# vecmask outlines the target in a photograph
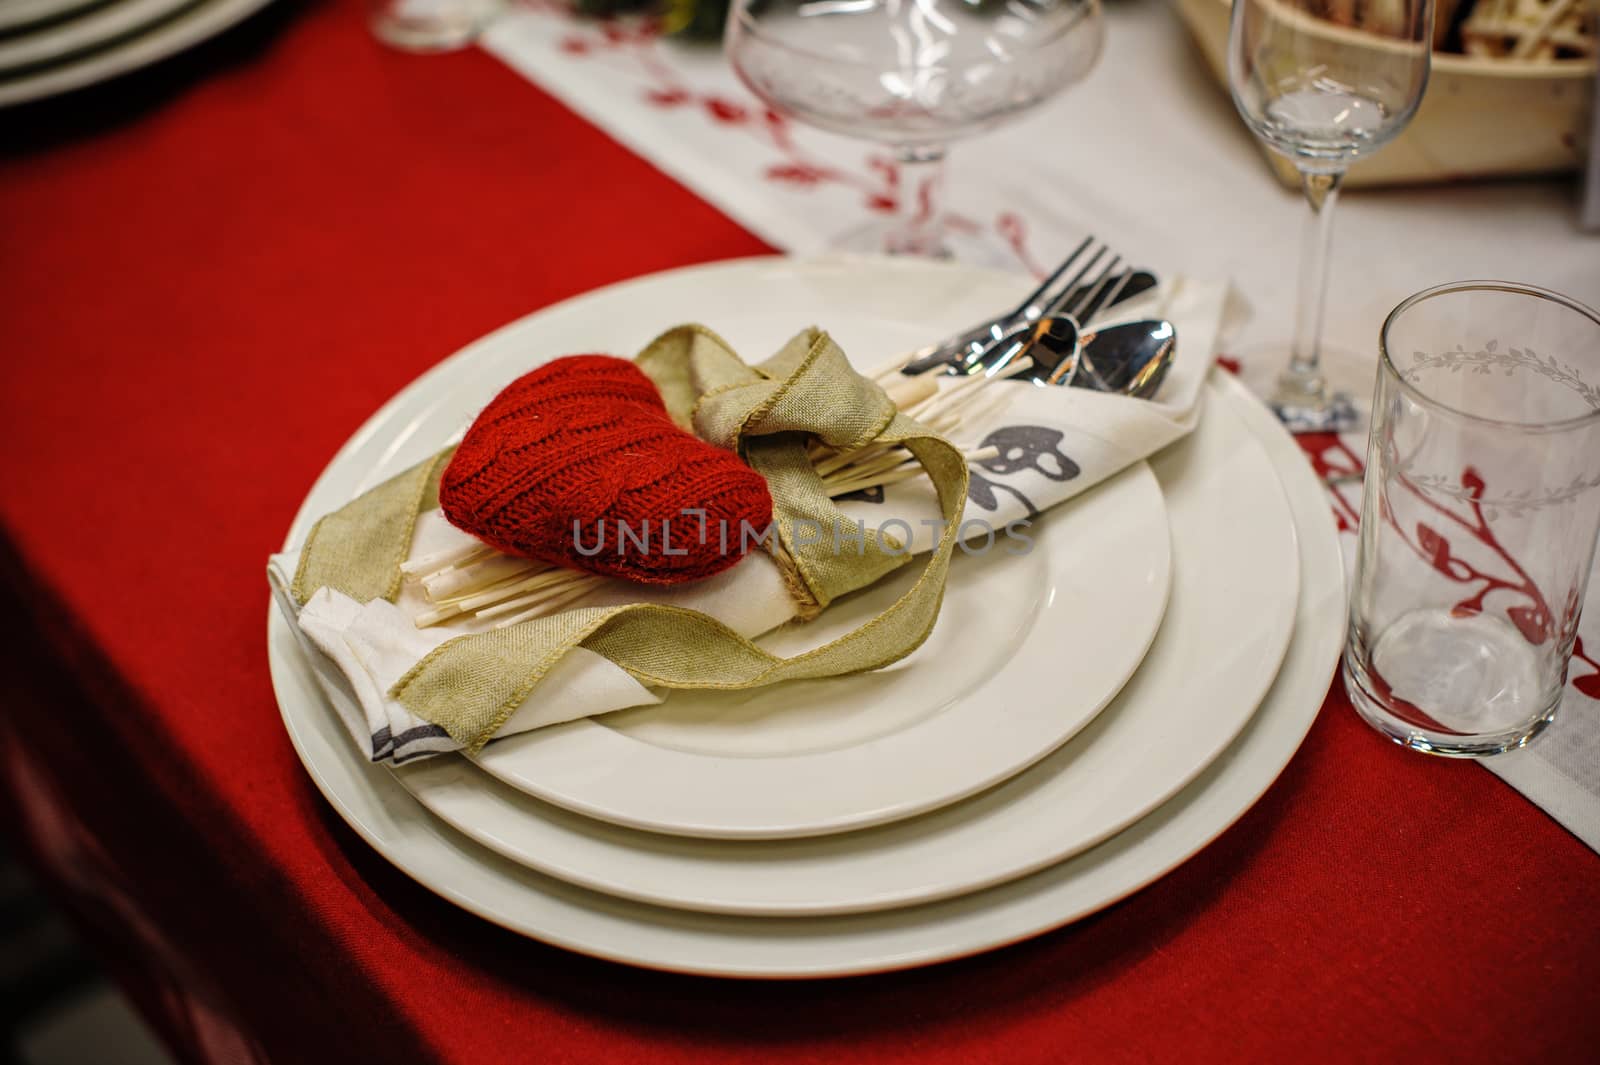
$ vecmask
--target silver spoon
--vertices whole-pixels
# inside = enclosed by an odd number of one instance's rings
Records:
[[[1165,320],[1145,319],[1113,325],[1081,334],[1077,369],[1072,383],[1076,386],[1147,399],[1156,393],[1170,368],[1177,351],[1177,338],[1173,324]]]
[[[1176,353],[1176,332],[1170,321],[1154,319],[1138,320],[1082,331],[1072,317],[1049,316],[1013,331],[992,351],[991,375],[1023,356],[1033,360],[1034,367],[1022,376],[1041,385],[1066,385],[1146,399],[1160,387]]]

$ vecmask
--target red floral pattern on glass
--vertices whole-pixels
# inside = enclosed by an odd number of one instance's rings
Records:
[[[1513,599],[1504,609],[1505,615],[1529,643],[1542,644],[1558,629],[1556,614],[1524,567],[1497,538],[1485,513],[1486,484],[1480,474],[1468,466],[1460,476],[1469,498],[1465,510],[1452,509],[1400,479],[1395,485],[1421,501],[1434,516],[1402,529],[1385,499],[1382,517],[1408,546],[1436,572],[1463,587],[1463,596],[1452,609],[1461,617],[1483,612],[1490,596]],[[1339,532],[1353,535],[1359,527],[1361,511],[1346,493],[1359,493],[1366,465],[1360,455],[1334,434],[1308,434],[1297,437],[1318,475],[1327,486]],[[1569,677],[1571,685],[1589,699],[1600,700],[1600,662],[1587,654],[1580,636],[1575,643]],[[1582,605],[1574,599],[1561,604],[1560,628],[1566,629],[1577,617]]]
[[[1418,521],[1411,531],[1401,527],[1384,497],[1382,519],[1393,527],[1404,541],[1439,574],[1476,590],[1453,607],[1452,614],[1463,617],[1482,613],[1489,595],[1502,592],[1523,601],[1505,608],[1505,614],[1529,643],[1541,644],[1550,638],[1555,621],[1540,589],[1493,532],[1484,513],[1483,494],[1486,485],[1478,472],[1468,466],[1462,473],[1462,483],[1472,497],[1464,514],[1449,508],[1400,477],[1393,481],[1394,486],[1410,493],[1444,521],[1439,527]],[[1495,576],[1470,562],[1454,549],[1447,532],[1462,533],[1486,549],[1512,572],[1510,578]]]
[[[1569,679],[1576,689],[1589,698],[1600,701],[1600,662],[1587,655],[1581,635],[1576,641],[1572,661],[1573,666],[1581,664],[1591,671]]]

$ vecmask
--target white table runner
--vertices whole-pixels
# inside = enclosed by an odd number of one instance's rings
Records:
[[[1015,125],[952,148],[946,202],[961,223],[990,230],[1012,248],[1020,267],[1038,271],[1091,231],[1131,260],[1166,272],[1230,278],[1252,305],[1253,317],[1232,343],[1247,381],[1262,389],[1281,365],[1292,322],[1299,230],[1308,212],[1299,196],[1275,182],[1225,93],[1205,67],[1176,14],[1163,0],[1109,0],[1106,54],[1089,80]],[[879,147],[778,119],[739,83],[718,48],[660,39],[637,26],[576,21],[558,2],[535,0],[502,17],[481,40],[487,50],[775,247],[802,254],[823,252],[835,238],[879,216],[900,193],[893,159]],[[1498,183],[1350,192],[1339,207],[1326,336],[1334,375],[1363,392],[1370,391],[1379,325],[1390,308],[1412,292],[1448,280],[1491,276],[1546,286],[1600,304],[1600,240],[1580,232],[1575,181]],[[1596,577],[1583,623],[1584,653],[1574,658],[1566,701],[1552,730],[1533,747],[1484,764],[1600,851],[1600,582]],[[1313,459],[1328,469],[1358,470],[1365,440],[1351,437]],[[1334,504],[1352,533],[1360,503],[1359,484],[1334,489]]]

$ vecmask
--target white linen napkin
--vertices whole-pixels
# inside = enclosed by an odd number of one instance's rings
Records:
[[[1138,400],[1069,388],[1041,388],[1021,382],[994,382],[983,390],[992,393],[952,437],[962,447],[998,447],[997,457],[974,464],[963,526],[964,539],[1002,538],[1039,514],[1186,435],[1199,421],[1201,385],[1214,359],[1228,298],[1227,286],[1179,279],[1118,308],[1105,322],[1162,316],[1175,324],[1177,357],[1157,400]],[[490,629],[495,621],[465,617],[419,630],[412,620],[430,607],[417,585],[407,582],[394,604],[379,599],[363,604],[324,587],[297,612],[288,591],[298,560],[298,550],[272,556],[267,569],[277,602],[321,660],[315,674],[358,745],[375,761],[401,762],[458,748],[443,729],[412,714],[386,693],[418,660],[451,638]],[[609,580],[576,605],[592,606],[653,600],[707,613],[746,637],[755,638],[793,620],[797,610],[771,557],[757,550],[720,575],[688,585],[654,587]],[[496,735],[501,738],[532,729],[661,701],[660,696],[599,655],[578,647],[544,678]],[[896,536],[915,554],[932,547],[938,512],[931,485],[920,478],[838,501],[847,519]],[[419,516],[409,557],[418,558],[473,541],[434,510]]]
[[[343,684],[319,669],[317,677],[356,742],[373,760],[399,762],[460,747],[443,729],[416,716],[386,693],[415,663],[449,639],[491,629],[497,619],[460,618],[419,630],[413,618],[431,608],[417,583],[406,582],[394,603],[379,599],[363,604],[327,588],[319,589],[297,613],[289,589],[299,560],[298,550],[272,556],[267,571],[277,604],[314,650],[334,666]],[[776,566],[765,552],[754,551],[737,565],[707,580],[676,587],[641,586],[612,580],[583,599],[581,606],[594,606],[652,600],[708,613],[749,638],[771,630],[791,619],[795,611]],[[559,698],[529,696],[497,734],[502,737],[553,724],[661,701],[660,697],[600,655],[578,647],[562,659],[539,686],[539,693],[560,692]],[[416,558],[477,542],[468,534],[452,527],[437,509],[419,515],[409,556]]]

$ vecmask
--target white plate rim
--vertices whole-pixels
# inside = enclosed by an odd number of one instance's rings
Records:
[[[23,0],[8,6],[0,5],[0,33],[21,33],[29,27],[42,23],[52,22],[72,14],[107,3],[112,0]]]
[[[93,8],[65,20],[51,23],[0,40],[0,77],[52,62],[58,63],[105,45],[120,38],[151,29],[183,9],[204,0],[119,0],[106,6]]]
[[[535,797],[594,818],[641,830],[701,838],[770,839],[825,835],[895,821],[959,801],[1011,777],[1066,742],[1108,704],[1135,672],[1159,630],[1171,583],[1170,543],[1161,488],[1142,461],[1075,498],[1054,522],[1086,520],[1096,507],[1117,513],[1137,504],[1147,518],[1134,531],[1145,538],[1105,564],[1120,563],[1130,595],[1115,617],[1098,624],[1118,626],[1120,656],[1095,663],[1096,673],[1082,675],[1072,704],[1014,710],[1005,729],[994,729],[978,692],[905,728],[833,754],[851,765],[849,775],[839,776],[829,755],[741,758],[694,755],[646,745],[589,719],[515,736],[487,748],[477,759],[485,770]],[[765,286],[807,277],[823,285],[869,272],[910,293],[906,279],[952,275],[950,266],[895,260],[816,260],[761,256],[668,270],[583,294],[516,320],[468,344],[399,390],[357,429],[323,469],[297,512],[286,540],[296,544],[328,503],[332,480],[359,487],[382,478],[400,447],[419,445],[418,425],[454,405],[476,370],[515,357],[521,366],[538,357],[537,335],[621,302],[633,307],[650,292],[688,287],[714,292],[723,303],[729,283]],[[1026,279],[959,267],[956,276],[1008,291]],[[711,775],[740,799],[737,805],[698,789],[672,786]],[[1056,624],[1082,629],[1088,621],[1063,609]],[[909,758],[924,759],[916,776],[894,772]],[[989,684],[1005,692],[1015,679],[997,675]],[[606,766],[605,774],[573,770],[585,766]],[[664,784],[642,788],[653,771]],[[803,796],[809,806],[796,808],[795,796]]]
[[[201,0],[195,5],[152,27],[147,32],[135,34],[99,50],[72,57],[56,65],[29,71],[13,78],[0,75],[0,107],[8,107],[64,93],[104,81],[149,65],[201,42],[236,24],[266,5],[271,0]]]
[[[1230,827],[1264,794],[1298,750],[1326,696],[1344,639],[1345,590],[1342,555],[1324,491],[1292,437],[1242,385],[1228,377],[1219,384],[1266,446],[1295,510],[1302,564],[1302,593],[1288,658],[1265,703],[1227,753],[1163,807],[1098,847],[1027,878],[958,899],[899,911],[830,918],[745,918],[671,911],[601,896],[531,872],[472,843],[422,811],[387,773],[362,761],[327,715],[301,721],[283,696],[289,689],[316,690],[295,653],[295,638],[273,603],[267,603],[269,664],[286,730],[314,785],[361,838],[414,880],[455,904],[505,928],[575,952],[631,965],[683,973],[762,979],[821,978],[898,970],[963,957],[1023,940],[1082,918],[1128,896],[1177,867]]]
[[[864,912],[934,901],[1019,878],[1087,849],[1133,823],[1182,789],[1233,741],[1268,691],[1287,652],[1297,596],[1273,596],[1272,589],[1299,585],[1299,552],[1287,498],[1262,445],[1225,402],[1207,410],[1196,433],[1214,434],[1214,448],[1242,438],[1249,456],[1223,474],[1262,494],[1232,508],[1251,515],[1252,541],[1235,543],[1260,598],[1237,609],[1261,616],[1264,631],[1216,676],[1236,686],[1245,661],[1256,671],[1206,709],[1196,705],[1204,689],[1190,665],[1228,655],[1228,645],[1197,647],[1180,638],[1155,688],[1147,681],[1121,693],[1082,744],[1078,737],[983,797],[878,829],[820,839],[755,845],[747,841],[682,840],[639,835],[562,812],[479,776],[467,762],[447,757],[395,768],[397,780],[420,804],[462,834],[528,868],[600,892],[651,904],[714,913],[787,916]],[[1091,781],[1095,740],[1114,730],[1111,750],[1142,758],[1151,743],[1129,739],[1132,723],[1181,755],[1155,755],[1140,771],[1099,762],[1101,772]],[[1189,621],[1196,632],[1210,632],[1202,620],[1213,611],[1191,604],[1184,613],[1168,614],[1162,629]],[[1162,729],[1163,710],[1181,695],[1187,699],[1183,720]],[[1140,796],[1126,805],[1099,806],[1118,784]],[[1050,810],[1098,813],[1101,820],[1080,825],[1069,812],[1051,819]],[[1190,517],[1196,538],[1212,534],[1205,516]],[[1215,545],[1190,545],[1191,556],[1218,557]],[[1164,652],[1161,634],[1140,670]],[[958,864],[938,860],[946,851],[963,855]],[[1193,581],[1213,580],[1218,561]],[[1188,507],[1202,507],[1192,486]],[[1174,541],[1188,527],[1174,522]],[[1205,732],[1182,732],[1191,721]],[[1175,582],[1184,581],[1181,559]],[[648,862],[628,868],[642,854]]]

